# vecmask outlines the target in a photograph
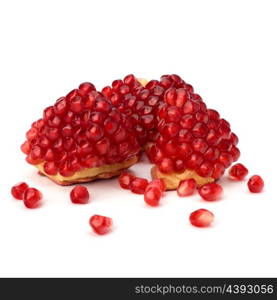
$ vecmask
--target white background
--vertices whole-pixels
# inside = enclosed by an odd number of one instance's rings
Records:
[[[196,0],[144,1],[82,1],[11,1],[0,1],[0,70],[1,94],[0,119],[1,145],[0,168],[1,175],[0,200],[0,276],[224,276],[277,276],[276,241],[277,216],[276,167],[276,111],[277,45],[276,41],[277,19],[277,1],[202,1]],[[71,204],[69,198],[70,187],[61,187],[36,174],[34,168],[26,163],[19,148],[31,123],[40,117],[43,109],[84,81],[91,81],[100,89],[112,81],[130,73],[150,79],[169,73],[177,73],[194,86],[210,107],[215,108],[231,122],[233,130],[240,136],[241,161],[249,168],[251,174],[261,174],[266,184],[263,194],[254,195],[247,191],[246,182],[232,184],[226,179],[221,180],[226,194],[221,201],[214,203],[203,202],[197,195],[189,198],[178,198],[175,192],[170,192],[163,198],[161,207],[154,209],[144,206],[143,197],[120,189],[116,179],[86,184],[92,196],[91,204],[80,206]],[[12,199],[9,188],[19,181],[25,181],[41,190],[44,195],[44,206],[36,210],[26,210],[20,201]],[[114,218],[115,228],[111,234],[100,237],[92,234],[88,222],[88,218],[96,212]],[[214,226],[208,229],[198,229],[191,226],[187,219],[192,210],[204,207],[214,212],[216,219]],[[149,177],[149,163],[143,162],[134,168],[138,175]]]

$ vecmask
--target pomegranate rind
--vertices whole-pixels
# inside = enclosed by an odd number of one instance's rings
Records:
[[[72,185],[77,183],[81,183],[90,182],[99,179],[108,179],[113,177],[118,176],[126,169],[137,163],[139,157],[135,156],[130,159],[121,163],[117,163],[108,165],[103,165],[99,167],[95,168],[87,168],[79,172],[76,172],[73,176],[69,177],[65,177],[59,174],[55,175],[50,175],[46,174],[43,168],[43,163],[36,166],[43,175],[45,175],[54,182],[59,185],[67,186]]]
[[[183,172],[182,173],[178,173],[174,172],[174,173],[167,174],[160,172],[158,168],[155,165],[151,170],[151,174],[153,179],[163,179],[166,186],[166,190],[176,190],[178,187],[181,181],[187,179],[195,179],[197,186],[201,186],[205,184],[210,183],[215,181],[215,179],[211,177],[203,177],[197,174],[195,171],[187,169]]]

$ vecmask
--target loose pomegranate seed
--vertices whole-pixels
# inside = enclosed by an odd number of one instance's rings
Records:
[[[144,193],[146,188],[148,184],[148,180],[143,178],[136,177],[131,181],[130,188],[133,193],[139,194],[143,194]]]
[[[134,180],[135,176],[130,173],[125,173],[123,172],[119,177],[119,182],[120,186],[124,189],[130,189],[130,185],[133,180]]]
[[[262,192],[262,191],[264,187],[264,182],[262,178],[258,175],[254,175],[252,176],[251,176],[247,184],[248,184],[249,191],[253,193],[258,193]]]
[[[151,181],[146,188],[146,190],[144,191],[146,191],[151,188],[155,187],[159,189],[162,192],[164,192],[166,188],[166,186],[163,179],[155,179]]]
[[[24,193],[28,187],[28,186],[25,182],[21,182],[19,183],[18,183],[11,188],[11,192],[14,198],[18,199],[19,200],[23,200],[23,197]]]
[[[198,191],[200,195],[204,200],[209,201],[213,201],[217,200],[222,196],[223,192],[222,186],[216,183],[209,183],[200,187]]]
[[[72,190],[71,189],[70,196],[72,203],[79,204],[84,204],[88,203],[89,199],[89,193],[86,187],[80,185],[76,185]]]
[[[193,194],[196,189],[196,181],[193,179],[188,179],[180,181],[177,191],[178,196],[182,197],[186,196],[189,196]]]
[[[214,214],[208,210],[206,209],[199,209],[191,213],[189,218],[192,225],[198,227],[209,227],[213,221],[214,219]]]
[[[243,164],[239,163],[232,166],[229,171],[229,178],[233,180],[241,181],[242,180],[247,176],[248,172],[248,170]]]
[[[94,232],[100,235],[103,235],[111,231],[113,223],[112,219],[111,218],[99,215],[95,215],[90,218],[89,223],[92,228]]]
[[[42,193],[38,190],[35,188],[27,188],[24,193],[23,198],[24,205],[28,208],[32,209],[35,208],[39,207],[42,197]]]
[[[148,205],[153,206],[158,206],[159,204],[160,199],[162,194],[162,191],[157,187],[149,187],[144,193],[144,200]]]

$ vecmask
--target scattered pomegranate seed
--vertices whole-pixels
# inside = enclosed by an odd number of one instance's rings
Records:
[[[209,227],[213,221],[214,219],[214,214],[208,210],[206,209],[199,209],[191,213],[189,218],[192,225],[198,227]]]
[[[23,198],[24,204],[26,207],[31,209],[36,208],[40,206],[40,204],[42,197],[42,193],[38,190],[35,188],[27,188],[24,193]]]
[[[161,192],[164,192],[166,188],[166,186],[163,179],[155,179],[151,181],[146,188],[145,192],[146,191],[154,187],[158,188]]]
[[[182,197],[186,196],[189,196],[193,194],[196,189],[196,181],[193,179],[188,179],[180,181],[177,191],[178,196]]]
[[[148,184],[148,180],[143,178],[136,177],[131,181],[130,188],[133,193],[140,194],[144,194],[146,188]]]
[[[209,201],[213,201],[217,200],[222,196],[223,192],[222,186],[216,183],[209,183],[200,187],[198,191],[200,195],[204,200]]]
[[[259,193],[263,190],[264,186],[264,182],[262,178],[258,175],[255,175],[251,176],[247,184],[248,184],[248,189],[249,187],[250,192],[255,193]]]
[[[92,228],[94,232],[100,235],[103,235],[111,231],[113,223],[112,219],[111,218],[99,215],[95,215],[90,218],[89,223]]]
[[[22,182],[18,183],[11,188],[11,193],[15,199],[22,200],[23,200],[23,197],[24,193],[28,187],[28,186],[25,182]]]
[[[85,186],[77,185],[71,190],[70,195],[70,196],[72,203],[79,204],[84,204],[88,203],[89,199],[89,194],[88,190]]]
[[[144,193],[144,200],[148,205],[153,206],[158,206],[159,204],[160,199],[162,194],[162,191],[157,187],[153,187],[154,186],[147,188],[147,189]]]
[[[134,180],[135,176],[133,174],[124,172],[119,176],[119,182],[120,186],[124,189],[130,189],[130,185],[133,180]]]
[[[243,164],[239,163],[232,166],[229,171],[229,178],[232,180],[240,181],[244,179],[247,175],[248,174],[248,170]]]

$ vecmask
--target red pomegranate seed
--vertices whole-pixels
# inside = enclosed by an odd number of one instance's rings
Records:
[[[251,176],[247,184],[248,184],[249,191],[253,193],[258,193],[262,192],[262,191],[264,187],[264,182],[262,178],[258,175],[254,175],[252,176]]]
[[[172,173],[173,171],[174,166],[173,163],[172,159],[168,158],[163,158],[159,164],[158,166],[161,172],[166,173]]]
[[[103,235],[111,231],[113,223],[112,219],[111,218],[99,215],[95,215],[90,218],[89,223],[92,228],[94,232],[100,235]]]
[[[23,197],[24,193],[28,187],[28,185],[24,182],[20,182],[18,183],[11,188],[11,193],[15,199],[22,200],[23,200]]]
[[[30,144],[28,141],[25,141],[21,146],[21,151],[25,154],[29,154],[31,149]]]
[[[162,192],[164,192],[166,188],[166,186],[163,179],[155,179],[151,181],[146,188],[145,192],[146,191],[154,187],[159,189]]]
[[[86,93],[90,93],[88,92],[94,91],[96,90],[94,85],[92,83],[88,82],[85,82],[81,84],[80,83],[79,88],[80,90]]]
[[[160,199],[162,194],[162,191],[157,187],[150,187],[146,189],[144,193],[144,200],[148,205],[153,206],[158,206],[159,204]]]
[[[239,163],[232,166],[229,171],[229,178],[233,180],[240,181],[244,179],[248,174],[248,170],[243,164]]]
[[[55,166],[55,162],[51,161],[50,162],[46,162],[43,167],[46,174],[51,175],[56,175],[58,171],[58,169],[56,165]]]
[[[180,181],[177,191],[178,196],[182,197],[187,196],[189,196],[193,194],[196,189],[196,181],[193,179],[186,179],[188,180],[184,180]]]
[[[223,192],[222,186],[216,183],[209,183],[200,187],[198,191],[200,195],[204,200],[209,201],[213,201],[217,200],[222,196]]]
[[[72,203],[79,204],[84,204],[88,203],[90,195],[89,194],[88,190],[85,186],[77,185],[71,190],[70,195],[70,196]]]
[[[120,186],[124,189],[130,189],[130,185],[132,181],[135,177],[135,176],[130,173],[125,173],[123,172],[119,177],[119,182]]]
[[[191,213],[189,218],[192,225],[198,227],[209,227],[213,221],[214,219],[214,214],[208,210],[206,209],[199,209]]]
[[[144,193],[146,188],[148,184],[148,180],[143,178],[136,177],[131,181],[130,186],[130,188],[132,192],[138,194],[142,194]]]
[[[42,193],[38,190],[35,188],[27,188],[24,193],[23,198],[24,205],[28,208],[32,209],[35,208],[39,207],[42,197]]]

